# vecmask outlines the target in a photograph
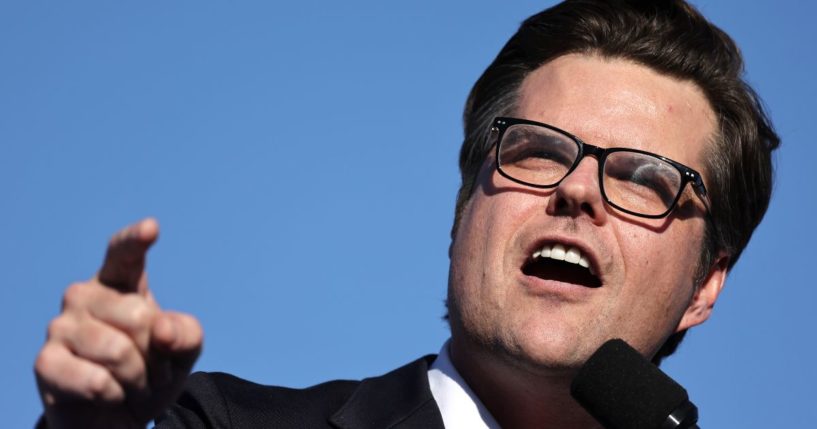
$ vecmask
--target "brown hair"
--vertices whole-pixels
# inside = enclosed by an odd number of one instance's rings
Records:
[[[462,183],[458,192],[452,238],[456,235],[462,211],[473,193],[477,175],[493,143],[487,138],[493,117],[513,115],[520,85],[528,74],[549,61],[566,54],[581,53],[631,60],[673,77],[694,82],[702,89],[717,117],[718,130],[707,150],[703,173],[707,180],[713,226],[708,224],[695,281],[698,285],[721,250],[730,256],[729,269],[734,265],[766,211],[771,196],[773,173],[771,152],[779,145],[779,141],[757,95],[742,78],[743,62],[739,49],[728,35],[708,21],[692,6],[681,0],[568,0],[527,19],[502,49],[471,90],[464,111],[464,138],[459,161]],[[656,364],[674,352],[686,331],[672,335],[653,359]]]

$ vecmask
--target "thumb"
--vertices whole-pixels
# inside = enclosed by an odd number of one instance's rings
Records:
[[[201,351],[203,340],[203,331],[200,324],[196,318],[188,314],[169,311],[163,311],[155,318],[152,328],[151,337],[154,350],[160,355],[171,361],[173,371],[190,371]]]
[[[198,321],[192,316],[180,313],[159,311],[155,317],[151,326],[151,349],[146,357],[147,375],[149,388],[147,397],[140,400],[136,415],[142,417],[146,420],[155,418],[173,402],[181,392],[192,367],[201,350],[202,340],[202,330]]]

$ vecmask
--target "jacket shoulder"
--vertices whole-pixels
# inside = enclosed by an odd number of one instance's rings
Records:
[[[198,372],[189,376],[184,390],[175,404],[157,422],[157,428],[239,428],[250,427],[315,428],[329,427],[328,417],[345,402],[358,385],[359,381],[345,380],[336,380],[301,389],[262,385],[229,374],[217,372],[210,373]]]
[[[157,422],[157,428],[247,428],[262,427],[312,429],[333,428],[354,429],[430,429],[443,427],[441,415],[428,386],[427,371],[435,356],[429,355],[383,375],[358,381],[336,380],[301,389],[262,385],[223,373],[195,373],[189,377],[185,389],[176,403]]]

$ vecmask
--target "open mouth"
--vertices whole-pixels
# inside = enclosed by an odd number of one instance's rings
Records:
[[[537,277],[542,279],[580,285],[592,288],[598,288],[603,284],[595,274],[587,259],[579,249],[572,247],[567,249],[561,244],[545,245],[545,246],[535,252],[523,265],[522,271],[525,275]]]

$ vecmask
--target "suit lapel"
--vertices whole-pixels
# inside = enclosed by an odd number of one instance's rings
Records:
[[[403,429],[444,429],[442,417],[430,391],[427,375],[428,368],[436,356],[428,355],[382,376],[364,379],[347,401],[330,419],[331,423],[342,429],[382,429],[386,428]]]

